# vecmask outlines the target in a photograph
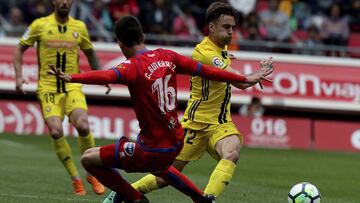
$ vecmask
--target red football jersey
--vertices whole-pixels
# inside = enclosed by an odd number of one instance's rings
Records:
[[[118,77],[121,84],[127,85],[129,89],[133,105],[141,130],[138,141],[143,147],[155,150],[172,150],[168,148],[174,148],[182,142],[183,134],[181,126],[178,120],[177,109],[177,92],[176,83],[177,85],[175,57],[174,52],[162,49],[158,49],[151,51],[146,51],[124,62],[114,69],[118,73]]]

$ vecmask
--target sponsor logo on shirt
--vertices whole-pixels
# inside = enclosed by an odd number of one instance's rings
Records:
[[[76,40],[79,36],[80,35],[76,32],[73,32],[73,36]]]
[[[75,42],[71,41],[54,40],[49,40],[47,43],[47,47],[54,48],[74,48],[78,45]]]
[[[124,145],[124,150],[125,154],[129,156],[133,156],[135,149],[135,143],[133,142],[125,142]]]
[[[221,67],[225,64],[224,63],[219,57],[215,56],[212,60],[213,65],[217,67]]]

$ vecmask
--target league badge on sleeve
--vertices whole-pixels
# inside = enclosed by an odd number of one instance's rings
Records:
[[[135,151],[135,143],[133,142],[125,142],[124,145],[124,150],[125,154],[129,156],[133,156],[133,155]]]
[[[218,67],[222,67],[224,64],[224,63],[219,57],[215,56],[214,58],[213,56],[212,62],[214,66]]]
[[[124,68],[123,64],[119,64],[115,67],[117,68],[122,69],[124,69]]]

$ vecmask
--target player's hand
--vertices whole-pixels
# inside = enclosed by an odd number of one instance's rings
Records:
[[[21,77],[17,78],[16,79],[16,91],[22,94],[26,94],[26,93],[23,89],[23,84],[28,84],[28,81],[24,79]]]
[[[260,68],[257,72],[261,74],[264,78],[265,77],[269,75],[273,72],[274,68],[272,57],[267,58],[269,59],[263,60],[260,62]]]
[[[105,87],[107,87],[107,92],[106,90],[105,94],[108,95],[112,89],[110,85],[108,84],[106,84]]]
[[[52,71],[47,71],[48,74],[53,75],[60,78],[62,80],[67,82],[71,82],[71,78],[72,79],[71,75],[67,74],[66,74],[61,70],[60,69],[55,67],[53,64],[50,64],[48,65],[51,70]]]
[[[262,86],[261,80],[265,80],[266,81],[271,82],[273,81],[265,77],[269,75],[273,72],[274,69],[272,57],[269,57],[269,58],[260,62],[260,66],[261,68],[255,73],[258,74],[262,78],[259,82],[260,88],[263,89],[263,84]]]
[[[247,81],[245,82],[250,83],[258,83],[262,81],[263,80],[270,82],[272,82],[271,80],[265,77],[258,73],[254,73],[256,74],[247,75],[246,77]]]

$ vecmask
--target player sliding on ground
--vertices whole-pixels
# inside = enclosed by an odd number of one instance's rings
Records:
[[[182,148],[184,135],[183,130],[178,120],[177,109],[177,95],[176,78],[177,74],[197,75],[212,80],[231,82],[252,82],[256,83],[262,80],[274,70],[270,68],[250,76],[245,76],[221,70],[212,66],[202,64],[172,51],[163,49],[147,50],[144,44],[144,35],[139,21],[134,16],[126,16],[115,23],[115,34],[119,45],[127,60],[112,69],[101,71],[91,71],[80,74],[66,74],[52,65],[48,66],[53,70],[49,73],[67,82],[90,84],[105,84],[116,83],[123,84],[128,86],[135,112],[141,129],[136,142],[131,142],[124,137],[114,144],[88,149],[82,157],[82,163],[85,169],[96,177],[99,181],[112,190],[116,192],[115,202],[149,202],[143,194],[132,187],[114,168],[122,169],[128,172],[149,172],[163,179],[169,184],[192,198],[197,203],[213,201],[204,197],[202,191],[195,186],[190,180],[171,165]]]

